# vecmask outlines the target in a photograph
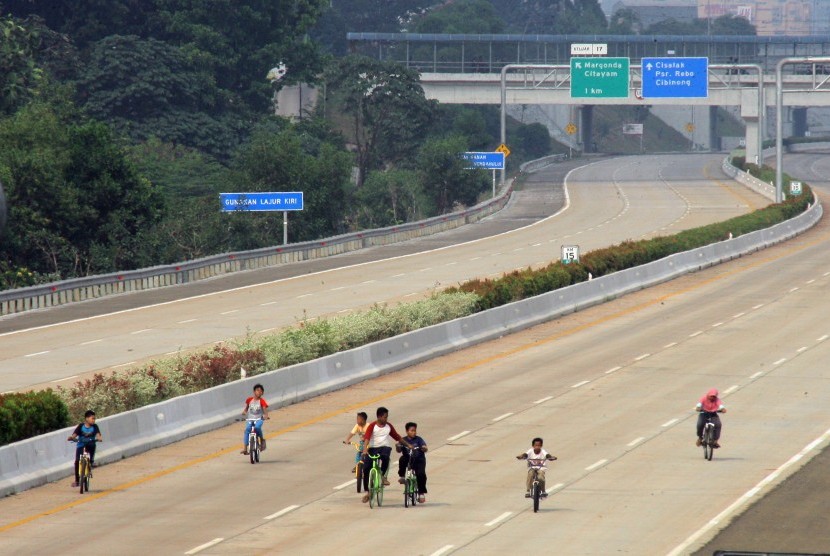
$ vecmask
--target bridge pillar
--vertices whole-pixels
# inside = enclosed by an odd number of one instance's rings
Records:
[[[743,119],[745,126],[745,161],[752,163],[759,164],[760,156],[759,148],[760,144],[760,128],[758,118],[750,118],[744,117]]]
[[[719,151],[721,148],[720,139],[717,132],[717,116],[718,106],[708,106],[708,115],[709,119],[708,124],[708,143],[710,151]]]
[[[580,109],[580,126],[583,148],[583,152],[588,153],[597,152],[594,143],[592,130],[593,124],[593,105],[583,105]]]
[[[766,117],[764,108],[759,107],[759,92],[747,90],[742,92],[741,98],[740,113],[742,119],[745,125],[745,150],[746,154],[745,158],[747,162],[761,164],[762,148],[762,143],[763,139],[762,130],[763,121]]]
[[[805,137],[808,129],[807,118],[807,108],[805,107],[792,108],[792,135],[795,137]]]

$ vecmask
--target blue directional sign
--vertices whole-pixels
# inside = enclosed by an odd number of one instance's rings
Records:
[[[505,168],[505,156],[503,152],[466,152],[461,155],[469,164],[468,168],[480,168],[485,169],[500,170]]]
[[[220,193],[221,210],[224,212],[243,211],[294,211],[303,210],[303,192],[256,192],[252,193]]]
[[[691,58],[681,58],[670,57],[666,58],[642,58],[642,98],[708,98],[708,58],[703,57]]]

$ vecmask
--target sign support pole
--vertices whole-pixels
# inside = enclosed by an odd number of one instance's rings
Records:
[[[492,170],[492,197],[493,199],[496,195],[496,170]]]
[[[288,216],[287,218],[288,211],[283,211],[283,245],[287,245],[288,241]]]

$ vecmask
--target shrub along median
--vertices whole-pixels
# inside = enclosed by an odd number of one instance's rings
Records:
[[[340,317],[304,320],[275,334],[260,336],[250,334],[240,342],[217,346],[207,351],[158,360],[128,370],[106,375],[99,373],[68,388],[59,388],[53,396],[69,416],[69,422],[80,421],[84,411],[92,407],[99,416],[111,415],[239,379],[243,368],[251,376],[350,349],[417,329],[451,320],[587,280],[589,276],[598,277],[777,224],[804,212],[813,198],[810,188],[804,185],[802,194],[745,215],[722,222],[684,231],[674,235],[638,241],[629,241],[587,253],[579,263],[566,264],[556,261],[543,268],[510,272],[499,279],[475,279],[433,295],[427,299],[392,307],[377,305],[367,310]],[[43,426],[37,420],[37,408],[32,406],[16,419],[30,424],[18,426],[13,433],[0,434],[0,443],[9,443],[66,426],[66,421],[58,419]],[[7,421],[3,410],[5,397],[0,397],[0,423]]]

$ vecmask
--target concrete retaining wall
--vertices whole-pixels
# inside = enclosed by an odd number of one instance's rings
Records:
[[[241,403],[257,381],[265,386],[269,401],[275,407],[284,406],[370,378],[398,370],[455,350],[493,339],[679,276],[747,254],[790,238],[812,227],[822,217],[822,206],[816,202],[809,210],[795,218],[770,228],[704,247],[528,299],[333,355],[99,420],[105,441],[96,454],[98,463],[107,463],[232,423],[239,412]],[[71,428],[0,447],[0,495],[7,495],[71,475],[75,447],[64,439],[70,434]]]

